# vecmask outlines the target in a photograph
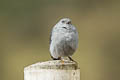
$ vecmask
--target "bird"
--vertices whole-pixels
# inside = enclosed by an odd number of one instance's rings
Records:
[[[74,61],[71,57],[78,47],[78,32],[75,26],[72,24],[71,19],[67,18],[63,18],[59,20],[57,24],[53,27],[51,32],[50,35],[50,42],[49,40],[50,44],[50,49],[49,47],[51,58],[54,60],[61,60],[61,58],[67,57],[70,59],[68,60]]]

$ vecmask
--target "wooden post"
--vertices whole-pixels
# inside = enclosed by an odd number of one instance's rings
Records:
[[[65,61],[58,60],[54,60],[52,61],[40,62],[29,66],[24,69],[24,80],[80,80],[80,69],[77,64],[78,63],[76,63],[72,61],[64,60]]]

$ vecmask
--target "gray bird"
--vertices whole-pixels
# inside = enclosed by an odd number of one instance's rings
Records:
[[[74,25],[72,25],[71,20],[68,18],[64,18],[60,20],[53,28],[51,32],[50,39],[50,50],[51,56],[53,60],[60,60],[62,56],[63,57],[67,57],[71,60],[73,61],[73,59],[71,57],[76,50],[78,46],[78,33]]]

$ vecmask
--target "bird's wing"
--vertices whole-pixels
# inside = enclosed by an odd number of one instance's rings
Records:
[[[52,38],[51,40],[53,29],[53,27],[50,33],[49,42],[50,45],[52,40]]]

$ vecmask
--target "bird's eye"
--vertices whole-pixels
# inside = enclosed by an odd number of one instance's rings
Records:
[[[62,21],[62,23],[65,23],[65,21]]]
[[[69,24],[71,24],[71,22],[66,23]]]

